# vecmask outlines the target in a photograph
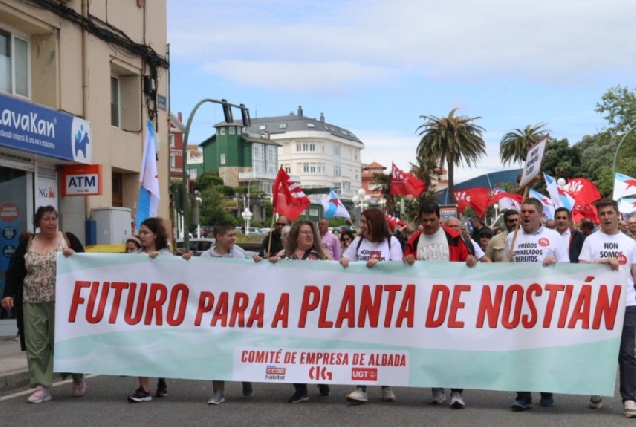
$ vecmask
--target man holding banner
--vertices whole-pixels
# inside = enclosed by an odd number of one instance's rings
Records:
[[[458,230],[440,226],[439,204],[429,201],[422,201],[420,205],[419,216],[423,230],[415,233],[407,243],[403,261],[409,265],[413,265],[416,259],[420,261],[432,260],[439,261],[461,262],[466,261],[467,267],[473,267],[477,262],[477,258],[469,253],[468,249]],[[463,398],[463,389],[451,389],[451,397],[450,408],[455,409],[462,409],[466,407]],[[444,388],[434,387],[432,391],[432,397],[429,403],[442,404],[446,399]]]
[[[623,401],[625,418],[636,418],[636,293],[634,289],[633,277],[636,272],[636,242],[619,230],[618,225],[620,215],[618,211],[618,202],[608,199],[604,199],[596,203],[601,224],[601,231],[592,234],[585,240],[579,259],[580,264],[592,263],[607,264],[613,270],[617,270],[622,266],[632,269],[629,275],[626,292],[626,304],[618,358],[621,397]],[[589,406],[592,410],[602,408],[602,401],[600,396],[591,396]]]
[[[531,262],[542,263],[544,267],[560,262],[569,263],[569,257],[560,235],[554,230],[548,229],[542,225],[543,205],[539,199],[529,198],[523,201],[521,209],[521,232],[516,231],[509,234],[506,240],[506,259],[510,260],[510,254],[512,254],[512,262]],[[510,408],[514,411],[522,411],[532,408],[531,392],[517,392],[517,397]],[[540,406],[550,407],[555,405],[552,392],[541,392]]]

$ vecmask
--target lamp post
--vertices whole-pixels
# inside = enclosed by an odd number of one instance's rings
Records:
[[[613,193],[615,189],[616,174],[616,170],[617,156],[618,158],[619,151],[623,143],[626,139],[629,134],[635,129],[636,129],[636,126],[633,126],[630,130],[626,132],[617,146],[613,162],[613,172],[612,176],[613,184]]]
[[[497,221],[499,217],[499,209],[500,207],[498,203],[495,203],[493,206],[493,207],[495,211],[495,218],[492,224],[490,225],[494,225]]]
[[[358,209],[358,214],[356,218],[356,228],[359,229],[360,225],[360,220],[361,212],[367,208],[371,199],[371,196],[367,195],[364,189],[360,188],[357,195],[352,198],[352,201]]]
[[[243,104],[237,105],[229,103],[224,99],[220,100],[210,98],[206,98],[201,100],[195,105],[190,114],[187,121],[183,143],[182,152],[182,181],[183,203],[183,209],[184,247],[189,249],[189,231],[190,223],[189,212],[188,182],[189,180],[187,170],[187,148],[191,125],[195,114],[202,104],[208,102],[222,105],[224,114],[225,121],[229,124],[233,123],[232,106],[240,109],[244,126],[250,126],[251,122],[249,114],[249,109]]]
[[[245,236],[249,235],[249,233],[250,221],[253,215],[247,206],[244,211],[241,214],[245,222]]]

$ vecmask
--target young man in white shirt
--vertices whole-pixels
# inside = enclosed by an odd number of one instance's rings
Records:
[[[516,240],[514,232],[509,233],[506,239],[506,245],[505,256],[507,261],[512,256],[512,262],[535,262],[540,263],[544,266],[548,266],[558,262],[569,262],[569,256],[559,233],[542,225],[543,205],[538,199],[530,198],[523,201],[521,208],[521,228],[517,233]],[[514,411],[523,411],[532,407],[531,392],[517,392],[517,397],[510,408]],[[541,392],[540,406],[550,407],[555,405],[552,392]],[[512,246],[514,239],[514,248]]]
[[[409,265],[413,265],[415,261],[437,261],[466,262],[467,267],[474,267],[478,259],[470,253],[461,235],[461,231],[448,227],[440,226],[440,212],[438,203],[424,200],[420,202],[419,214],[422,230],[417,231],[407,242],[404,253],[404,262]],[[463,398],[463,389],[451,389],[451,396],[450,409],[462,409],[466,407]],[[444,388],[436,387],[432,389],[432,397],[429,402],[435,404],[442,404],[446,399]]]
[[[606,264],[615,271],[623,266],[630,269],[626,286],[626,305],[618,359],[619,366],[620,392],[624,407],[624,416],[628,418],[636,418],[636,355],[635,351],[636,341],[636,295],[633,278],[636,273],[636,241],[620,231],[619,226],[620,215],[617,202],[609,199],[603,199],[595,203],[601,223],[601,231],[591,234],[585,241],[579,259],[579,263],[593,263]],[[589,405],[590,409],[599,409],[602,405],[601,396],[591,396]]]

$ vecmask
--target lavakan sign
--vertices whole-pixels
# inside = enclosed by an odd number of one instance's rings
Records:
[[[83,163],[90,163],[92,158],[92,142],[91,123],[87,121],[71,115],[46,108],[4,95],[0,95],[0,146],[36,153],[51,157]]]
[[[102,194],[102,169],[101,165],[71,165],[63,167],[62,176],[62,183],[63,181],[62,192],[63,196],[90,196]]]

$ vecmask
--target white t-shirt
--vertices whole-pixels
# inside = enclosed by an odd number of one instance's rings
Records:
[[[537,232],[529,234],[520,229],[517,234],[513,252],[513,262],[537,262],[541,263],[547,256],[553,256],[557,262],[570,262],[567,248],[564,246],[562,237],[558,232],[541,226]],[[510,246],[514,236],[514,232],[510,232],[506,239],[506,243],[505,256],[507,261],[510,251]]]
[[[382,242],[371,242],[364,238],[360,244],[360,236],[357,236],[343,254],[343,257],[347,258],[352,261],[367,261],[372,258],[382,261],[401,261],[403,257],[403,253],[399,242],[395,236],[390,237],[391,241],[390,248],[389,247],[388,239],[386,239]]]
[[[636,262],[636,242],[632,239],[621,232],[613,235],[609,235],[599,231],[588,236],[585,241],[580,255],[578,260],[593,263],[606,258],[617,258],[622,268],[629,268],[628,280],[626,292],[626,306],[636,305],[636,293],[630,267]]]
[[[475,256],[478,260],[485,256],[485,253],[481,248],[478,243],[471,239],[471,243],[472,242],[475,254],[474,253]]]
[[[417,260],[430,260],[449,261],[449,251],[448,242],[444,230],[440,227],[435,234],[429,235],[422,233],[420,234],[417,247]]]

